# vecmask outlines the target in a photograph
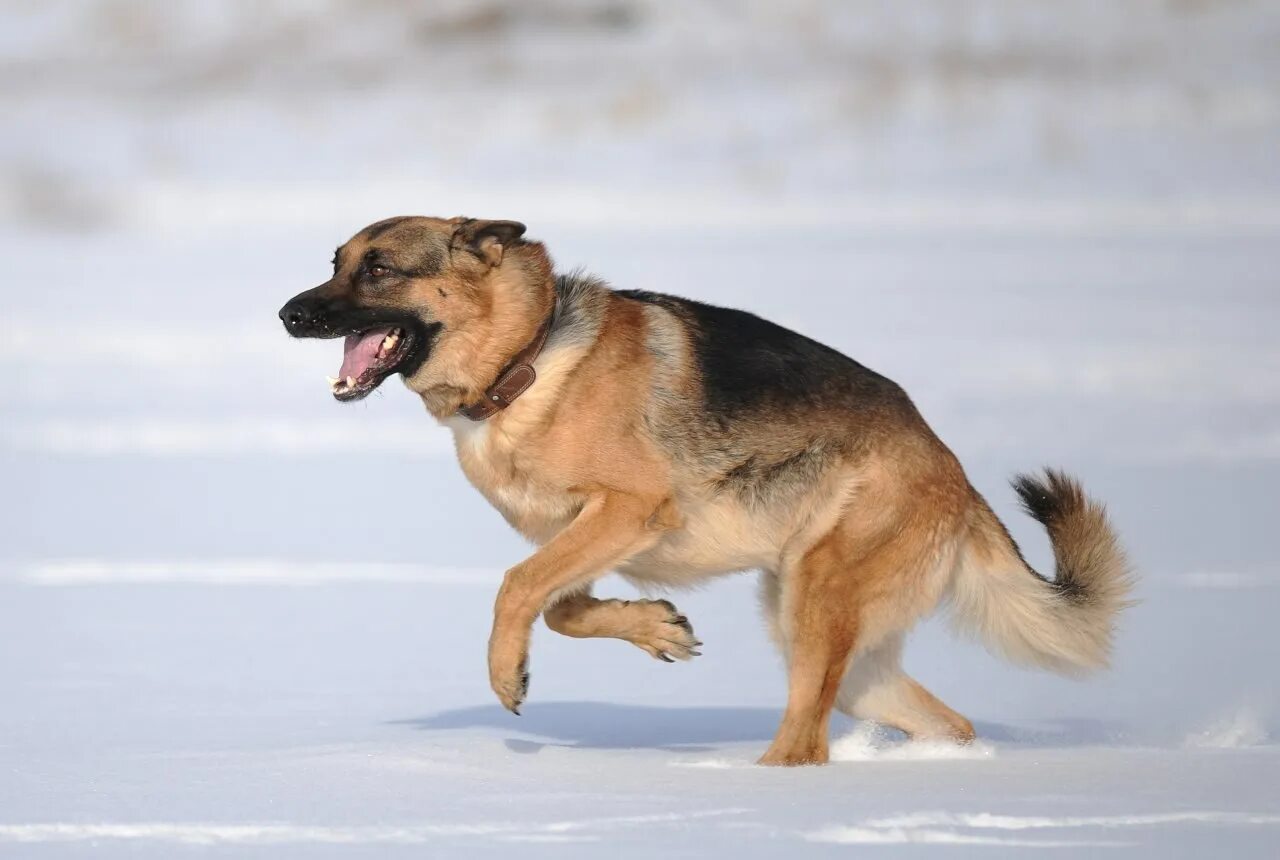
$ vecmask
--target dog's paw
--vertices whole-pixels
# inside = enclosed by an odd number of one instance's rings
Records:
[[[666,600],[643,600],[631,602],[630,607],[639,617],[627,639],[653,657],[670,663],[676,660],[688,660],[701,655],[702,642],[696,638],[689,620],[679,612],[671,602]]]
[[[490,675],[491,686],[503,707],[519,717],[520,709],[527,696],[529,683],[528,658],[526,653],[512,669],[506,670],[491,666]]]
[[[829,760],[829,755],[826,749],[813,748],[809,749],[777,750],[772,747],[756,762],[761,766],[784,767],[810,766],[825,765]]]

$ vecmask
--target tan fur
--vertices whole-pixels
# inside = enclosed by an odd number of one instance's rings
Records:
[[[853,717],[870,720],[899,728],[915,738],[949,739],[961,743],[971,742],[975,736],[972,724],[965,718],[948,707],[902,671],[900,661],[904,635],[896,632],[873,648],[861,653],[843,682],[836,703],[837,708]]]
[[[532,556],[508,570],[495,604],[489,656],[490,683],[503,705],[517,711],[526,693],[529,634],[539,613],[552,629],[573,637],[619,637],[662,659],[696,656],[691,627],[666,601],[602,601],[590,595],[591,582],[612,569],[642,585],[685,586],[714,575],[759,568],[765,618],[788,663],[788,703],[777,735],[761,761],[768,764],[825,763],[832,707],[899,727],[912,735],[971,740],[973,726],[902,672],[899,662],[904,633],[948,596],[974,630],[1015,656],[1066,671],[1103,660],[1113,617],[1124,593],[1123,560],[1099,508],[1071,505],[1049,533],[1072,566],[1094,571],[1089,593],[1107,595],[1102,609],[1065,609],[1061,596],[1035,576],[949,452],[902,397],[853,415],[836,406],[798,412],[783,404],[750,413],[729,429],[697,415],[703,385],[688,322],[669,306],[632,300],[584,280],[558,299],[550,260],[538,242],[472,244],[471,253],[455,253],[475,221],[408,218],[376,239],[394,252],[428,236],[451,249],[445,269],[387,299],[444,325],[429,359],[405,382],[452,432],[464,474],[515,529],[539,546]],[[477,399],[555,309],[557,324],[536,363],[537,383],[508,408],[481,423],[462,418],[456,409]],[[342,260],[363,253],[362,232],[344,249]],[[728,485],[754,469],[768,478]]]
[[[629,641],[653,657],[671,662],[669,658],[687,660],[700,654],[696,649],[701,644],[694,636],[686,618],[678,614],[673,604],[665,600],[600,600],[585,592],[570,595],[544,610],[544,618],[549,628],[564,635],[576,638],[615,638]]]

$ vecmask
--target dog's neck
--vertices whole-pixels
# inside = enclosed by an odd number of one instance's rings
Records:
[[[419,394],[428,411],[441,421],[484,399],[488,391],[520,356],[532,361],[528,348],[543,335],[544,324],[549,324],[555,309],[555,285],[550,261],[541,243],[520,243],[506,251],[502,264],[489,271],[479,289],[488,302],[488,323],[465,336],[442,331],[440,343],[424,368],[428,379],[411,381],[410,387]]]
[[[545,346],[554,320],[555,313],[554,308],[547,315],[532,339],[511,361],[491,385],[486,387],[485,392],[478,401],[463,405],[456,411],[462,416],[473,421],[483,421],[492,417],[509,406],[536,381],[537,375],[533,366]]]

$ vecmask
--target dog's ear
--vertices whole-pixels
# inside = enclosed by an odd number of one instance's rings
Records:
[[[491,267],[501,264],[505,248],[519,239],[525,232],[526,226],[520,222],[505,220],[491,220],[461,219],[456,228],[451,243],[451,248],[468,250]]]

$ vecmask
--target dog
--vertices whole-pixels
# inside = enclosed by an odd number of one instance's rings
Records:
[[[943,601],[961,626],[1013,661],[1073,675],[1107,665],[1117,613],[1127,606],[1133,575],[1103,508],[1061,471],[1018,476],[1013,485],[1026,511],[1047,529],[1057,565],[1053,579],[1038,574],[900,386],[837,351],[754,315],[655,292],[616,290],[586,273],[557,274],[544,244],[528,239],[519,221],[393,217],[368,226],[336,250],[330,280],[291,299],[278,314],[292,337],[345,338],[341,370],[329,383],[337,401],[358,401],[395,373],[451,431],[465,476],[537,550],[506,572],[496,600],[488,653],[489,683],[503,706],[517,714],[527,695],[530,630],[540,614],[551,629],[567,636],[623,638],[660,661],[688,660],[700,654],[692,626],[668,600],[607,600],[592,595],[592,582],[611,570],[645,587],[677,588],[731,572],[759,571],[762,612],[788,670],[788,696],[780,727],[760,762],[771,766],[826,763],[831,710],[897,727],[912,738],[974,739],[973,725],[906,674],[900,664],[904,635]]]

